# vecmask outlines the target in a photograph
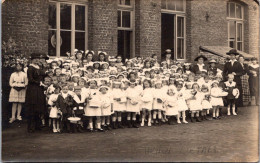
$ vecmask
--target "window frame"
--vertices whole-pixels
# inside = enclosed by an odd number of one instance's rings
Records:
[[[88,49],[88,6],[84,1],[80,2],[72,0],[70,1],[65,0],[61,1],[50,0],[49,3],[55,3],[56,5],[56,29],[49,28],[48,31],[50,31],[51,30],[56,31],[56,56],[49,56],[52,57],[65,57],[60,55],[60,53],[61,31],[70,31],[71,33],[71,48],[70,53],[73,54],[75,49],[75,42],[76,32],[85,32],[85,49]],[[60,5],[62,4],[66,4],[71,5],[71,29],[61,29],[60,22]],[[76,6],[85,6],[85,30],[76,30],[76,26],[75,21],[76,21],[75,16],[76,15],[75,10]],[[81,50],[83,49],[78,49]]]
[[[175,10],[171,10],[167,8],[167,4],[168,6],[167,2],[170,1],[175,1],[173,0],[165,0],[166,2],[166,9],[161,8],[161,11],[164,13],[177,13],[175,14],[179,13],[183,13],[186,14],[186,0],[183,0],[183,11],[177,11],[176,8],[176,3],[175,6]]]
[[[233,41],[230,38],[230,22],[235,22],[235,38],[234,42],[235,42],[234,48],[238,50],[237,47],[238,47],[238,43],[242,43],[242,49],[240,49],[240,51],[244,51],[244,6],[235,2],[227,2],[227,8],[229,11],[227,11],[227,19],[228,35],[228,47],[230,47],[230,41]],[[230,17],[230,6],[231,3],[235,4],[235,19],[234,17]],[[241,24],[242,26],[242,32],[241,41],[239,41],[237,40],[238,34],[238,24]],[[237,18],[236,12],[236,8],[238,4],[241,8],[241,10],[242,18]]]
[[[117,3],[117,11],[120,11],[121,15],[121,25],[119,28],[117,23],[117,33],[118,35],[118,31],[121,30],[127,31],[131,31],[130,42],[131,45],[129,46],[131,47],[130,50],[130,58],[134,58],[135,56],[135,11],[134,13],[135,9],[135,2],[134,0],[130,0],[130,5],[119,5],[121,4]],[[123,21],[122,13],[123,11],[127,11],[130,12],[130,27],[122,27],[122,19]]]

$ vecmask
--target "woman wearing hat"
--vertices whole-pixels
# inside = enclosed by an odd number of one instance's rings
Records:
[[[226,53],[226,54],[230,56],[230,61],[225,63],[223,73],[223,77],[226,82],[228,74],[233,74],[234,76],[234,81],[235,81],[240,92],[242,92],[242,84],[241,77],[244,72],[242,65],[236,60],[236,56],[240,55],[239,54],[236,49],[231,49],[230,51]],[[239,100],[238,98],[237,102],[236,107],[240,107],[243,106],[242,98],[240,94]]]
[[[257,63],[257,59],[254,57],[252,58],[251,59],[252,64],[249,65],[249,82],[250,92],[251,96],[254,96],[256,101],[256,105],[260,104],[259,103],[259,64]]]
[[[203,63],[208,60],[207,59],[204,55],[200,55],[193,60],[198,62],[197,63],[196,65],[194,65],[192,69],[193,73],[198,74],[202,72],[202,71],[207,72],[208,70],[208,66]]]
[[[46,98],[44,94],[44,88],[42,82],[45,75],[45,72],[39,67],[41,56],[42,54],[37,53],[33,53],[32,55],[31,53],[31,63],[28,68],[27,74],[28,78],[28,87],[27,85],[25,104],[27,110],[28,118],[28,132],[34,132],[35,129],[40,129],[40,121],[41,121],[40,117],[46,110],[45,105],[46,107]]]
[[[208,63],[209,63],[209,66],[208,71],[212,71],[214,76],[218,74],[222,74],[222,70],[221,70],[216,67],[217,61],[215,59],[211,59]]]

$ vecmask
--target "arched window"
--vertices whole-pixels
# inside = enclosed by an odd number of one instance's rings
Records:
[[[243,24],[244,18],[244,7],[240,4],[233,2],[228,2],[227,5],[227,12],[228,30],[228,43],[229,47],[235,48],[235,49],[243,51],[244,49],[244,22]]]

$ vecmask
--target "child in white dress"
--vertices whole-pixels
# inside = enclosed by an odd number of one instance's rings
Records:
[[[16,64],[16,70],[15,72],[11,74],[9,82],[9,84],[11,88],[10,92],[9,101],[10,102],[12,103],[12,116],[10,119],[9,123],[10,123],[14,122],[16,118],[15,117],[16,111],[17,113],[17,118],[18,120],[22,120],[21,113],[22,107],[22,103],[26,102],[25,101],[26,89],[27,84],[28,86],[28,79],[26,74],[22,71],[23,69],[23,65],[21,64]]]
[[[207,113],[211,108],[212,110],[212,106],[210,102],[210,97],[211,99],[210,95],[210,92],[208,86],[203,84],[201,88],[201,91],[203,94],[202,106],[203,110],[201,111],[201,115],[203,120],[209,120],[207,117]]]
[[[177,102],[178,110],[177,123],[181,123],[180,118],[182,116],[183,123],[189,123],[186,120],[186,110],[188,110],[188,106],[187,105],[186,100],[188,97],[188,95],[186,93],[184,87],[183,89],[183,84],[182,82],[178,82],[176,83],[177,87],[176,90]]]
[[[141,126],[144,126],[144,123],[146,115],[148,115],[148,126],[151,126],[151,112],[153,105],[153,91],[151,87],[151,81],[146,79],[143,82],[143,90],[141,94],[141,99],[142,103],[141,101],[142,113],[142,119]]]
[[[212,83],[212,87],[210,93],[211,97],[211,101],[210,101],[213,108],[213,119],[220,119],[219,114],[219,108],[220,106],[224,106],[223,100],[222,97],[223,91],[221,87],[219,87],[219,85],[218,81],[213,81]]]
[[[101,122],[102,125],[101,125],[103,129],[111,130],[112,128],[110,126],[110,117],[112,113],[113,109],[113,99],[110,93],[109,91],[108,93],[109,88],[106,86],[101,86],[99,89],[100,93],[101,105],[101,109],[102,113]]]
[[[122,118],[121,114],[126,111],[126,92],[120,87],[122,87],[122,83],[118,81],[114,81],[112,85],[113,88],[111,92],[111,95],[113,99],[113,107],[114,113],[112,119],[112,125],[113,129],[121,128],[125,128],[124,127],[122,124]],[[118,122],[118,124],[116,124],[116,119]]]
[[[168,118],[168,121],[170,125],[174,125],[173,118],[178,116],[178,111],[177,100],[177,96],[175,92],[174,93],[174,89],[169,89],[167,92],[167,94],[164,105],[166,109],[166,112],[165,113]]]
[[[127,114],[128,127],[131,128],[131,127],[138,128],[139,128],[136,121],[136,114],[140,114],[140,97],[141,91],[137,86],[137,82],[134,80],[133,80],[129,82],[129,86],[126,91],[127,101],[127,106],[126,110]],[[132,124],[131,121],[131,114],[132,116]]]
[[[162,82],[160,80],[156,80],[158,81],[155,81],[155,88],[153,94],[154,98],[153,103],[153,118],[154,124],[158,124],[161,125],[162,113],[162,112],[166,110],[165,109],[163,104],[165,100],[167,93],[168,92],[164,90],[166,89],[162,89]]]
[[[58,85],[54,85],[55,91],[54,89],[54,93],[50,95],[48,102],[48,105],[52,106],[51,107],[50,113],[49,116],[51,118],[53,126],[53,133],[61,132],[60,131],[60,118],[58,114],[59,112],[57,107],[56,106],[56,102],[59,95],[61,89]]]
[[[189,108],[191,112],[191,122],[201,122],[201,119],[199,117],[199,112],[203,109],[202,106],[203,95],[199,88],[199,87],[198,83],[193,83],[192,88],[191,95],[192,95],[189,102]],[[194,117],[196,113],[196,120]]]

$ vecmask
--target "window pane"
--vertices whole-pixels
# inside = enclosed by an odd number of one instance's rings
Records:
[[[165,9],[166,9],[166,0],[162,0],[161,4],[162,3],[161,5],[163,6],[160,8]]]
[[[236,33],[236,22],[234,21],[230,21],[229,24],[229,37],[230,41],[231,39],[235,39]]]
[[[237,24],[237,41],[242,41],[242,24]]]
[[[243,51],[242,50],[242,42],[238,42],[237,45],[237,50]]]
[[[235,18],[235,4],[234,3],[230,3],[230,17]]]
[[[229,11],[230,3],[227,3],[227,17],[229,17]]]
[[[229,45],[231,48],[235,48],[234,45],[235,45],[235,41],[233,40],[231,41],[229,41]]]
[[[49,25],[49,29],[56,29],[56,3],[50,3],[49,6],[49,20],[48,18]]]
[[[167,9],[170,10],[175,10],[175,1],[173,0],[168,0],[167,3]]]
[[[62,31],[60,32],[61,38],[61,43],[60,52],[60,56],[67,56],[66,53],[66,52],[70,51],[68,52],[71,52],[71,32],[69,31]]]
[[[76,5],[75,8],[75,29],[78,30],[84,30],[85,32],[85,6],[80,6]]]
[[[183,2],[183,0],[176,0],[176,10],[179,11],[184,11]]]
[[[177,58],[180,59],[184,59],[184,39],[182,39],[178,38],[177,43]]]
[[[118,4],[121,5],[123,5],[123,1],[125,0],[118,0]]]
[[[236,5],[236,17],[242,19],[242,9],[240,5]]]
[[[126,11],[122,11],[122,27],[130,27],[130,18],[131,12]]]
[[[131,5],[130,2],[130,0],[125,0],[125,5]]]
[[[121,27],[121,11],[118,11],[118,27]]]
[[[56,56],[56,30],[49,30],[48,33],[48,52],[49,56]]]
[[[76,32],[75,35],[75,47],[76,49],[85,51],[85,32]]]
[[[71,29],[71,5],[65,4],[61,4],[60,7],[60,25],[61,29]]]
[[[184,37],[184,18],[182,17],[178,17],[177,20],[177,37]]]

